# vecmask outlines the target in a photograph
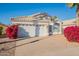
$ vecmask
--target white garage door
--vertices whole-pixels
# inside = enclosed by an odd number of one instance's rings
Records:
[[[33,26],[19,26],[18,33],[18,37],[31,37],[35,36],[35,27]]]

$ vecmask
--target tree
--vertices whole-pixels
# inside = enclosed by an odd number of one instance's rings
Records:
[[[72,7],[76,6],[76,19],[77,17],[76,22],[78,27],[79,25],[79,3],[67,3],[67,4],[70,8],[74,8]]]
[[[51,21],[55,23],[57,20],[56,21],[57,17],[58,16],[53,16],[52,18],[51,16]]]

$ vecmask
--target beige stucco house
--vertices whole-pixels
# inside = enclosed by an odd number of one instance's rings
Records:
[[[48,15],[47,13],[38,13],[31,15],[27,16],[23,16],[14,18],[11,18],[12,24],[18,24],[19,25],[18,36],[19,37],[24,37],[28,36],[32,37],[39,36],[45,36],[53,34],[61,34],[61,21],[58,20],[58,18],[56,18],[56,22],[51,21],[51,20],[53,17]],[[54,20],[54,19],[53,18],[53,20]]]

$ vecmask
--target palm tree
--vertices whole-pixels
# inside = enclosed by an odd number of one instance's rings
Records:
[[[67,4],[70,8],[74,8],[72,7],[76,6],[76,22],[78,27],[79,25],[79,3],[67,3]]]
[[[56,21],[57,17],[58,16],[53,16],[52,18],[51,16],[51,21],[55,23],[57,20]]]

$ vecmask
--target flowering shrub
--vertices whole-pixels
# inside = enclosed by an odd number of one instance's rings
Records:
[[[66,27],[64,30],[64,35],[67,39],[69,41],[74,41],[72,42],[76,41],[74,42],[79,42],[79,26],[69,26],[71,27]]]
[[[12,25],[8,27],[7,26],[6,33],[7,37],[9,37],[11,39],[16,39],[17,38],[18,26],[19,25]]]

